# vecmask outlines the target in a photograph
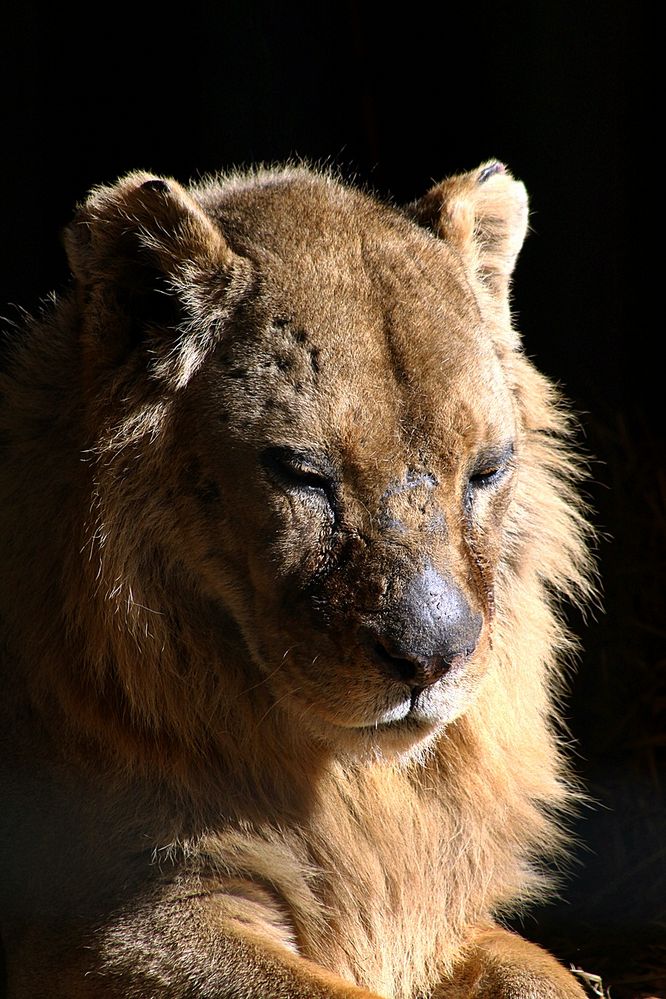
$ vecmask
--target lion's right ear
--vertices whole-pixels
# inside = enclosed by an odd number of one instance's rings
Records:
[[[510,279],[527,231],[528,217],[528,199],[524,185],[513,178],[505,166],[497,161],[489,161],[474,170],[448,178],[435,186],[409,208],[418,223],[430,229],[457,250],[481,293],[495,310],[505,313],[508,309],[508,298]]]
[[[135,171],[112,186],[94,189],[64,233],[64,242],[77,284],[87,346],[102,361],[116,362],[138,344],[146,344],[152,374],[183,385],[202,360],[204,322],[207,342],[211,342],[211,330],[229,309],[229,292],[243,280],[247,262],[233,253],[216,225],[187,191],[175,181]]]

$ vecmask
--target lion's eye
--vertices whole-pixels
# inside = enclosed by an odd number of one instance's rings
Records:
[[[476,472],[470,476],[469,481],[470,486],[477,488],[485,488],[495,483],[501,476],[505,469],[505,466],[498,466],[490,466]]]
[[[508,444],[502,448],[480,455],[475,466],[472,470],[468,480],[468,489],[472,491],[489,488],[499,483],[511,468],[514,454],[514,444]]]
[[[335,492],[335,485],[329,470],[321,467],[321,463],[308,454],[282,447],[268,448],[262,455],[263,465],[269,472],[284,488],[302,490],[317,491],[323,494],[332,506]]]

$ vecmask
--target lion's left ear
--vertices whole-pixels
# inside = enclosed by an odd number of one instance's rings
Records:
[[[497,161],[490,161],[475,170],[448,178],[434,187],[410,208],[417,221],[454,246],[482,286],[496,299],[507,301],[510,280],[517,257],[526,235],[528,218],[528,199],[524,185],[513,178],[505,166]]]
[[[87,363],[97,368],[114,370],[126,359],[138,356],[150,376],[178,388],[186,384],[220,334],[235,297],[247,283],[248,263],[233,252],[220,229],[192,193],[173,180],[135,171],[111,185],[94,189],[79,210],[64,235],[82,317],[82,341]]]

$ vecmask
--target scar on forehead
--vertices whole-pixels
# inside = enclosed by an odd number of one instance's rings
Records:
[[[310,363],[314,374],[317,375],[320,373],[321,368],[320,357],[320,353],[319,348],[315,347],[310,347],[309,354],[310,352]]]
[[[297,345],[302,346],[309,344],[310,338],[308,333],[305,329],[298,327],[290,330],[293,339]],[[308,346],[310,362],[314,374],[320,373],[320,351],[318,347],[314,346]]]
[[[275,363],[279,370],[285,372],[291,370],[294,366],[294,360],[289,354],[279,354],[275,359]]]
[[[409,469],[406,473],[404,480],[397,480],[390,484],[381,496],[381,500],[385,501],[395,496],[419,487],[434,488],[438,483],[438,479],[433,473],[425,472],[419,472]]]

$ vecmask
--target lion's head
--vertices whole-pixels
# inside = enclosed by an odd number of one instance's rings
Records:
[[[181,686],[179,697],[200,701],[197,726],[223,696],[226,680],[216,665],[246,649],[248,683],[313,737],[346,750],[401,751],[419,745],[466,710],[493,664],[496,649],[517,626],[515,593],[528,577],[543,588],[577,576],[584,556],[557,478],[568,471],[551,438],[563,427],[544,384],[520,351],[508,314],[509,279],[528,223],[526,191],[499,163],[491,163],[433,188],[422,200],[401,211],[303,168],[261,173],[185,190],[174,182],[137,173],[92,194],[68,232],[68,248],[78,286],[85,392],[84,405],[94,498],[84,537],[108,627],[154,650],[124,671],[122,655],[115,656],[124,696],[142,722],[157,724],[169,670]],[[182,647],[199,643],[199,671],[182,666]],[[108,669],[110,655],[99,653],[96,670]]]

